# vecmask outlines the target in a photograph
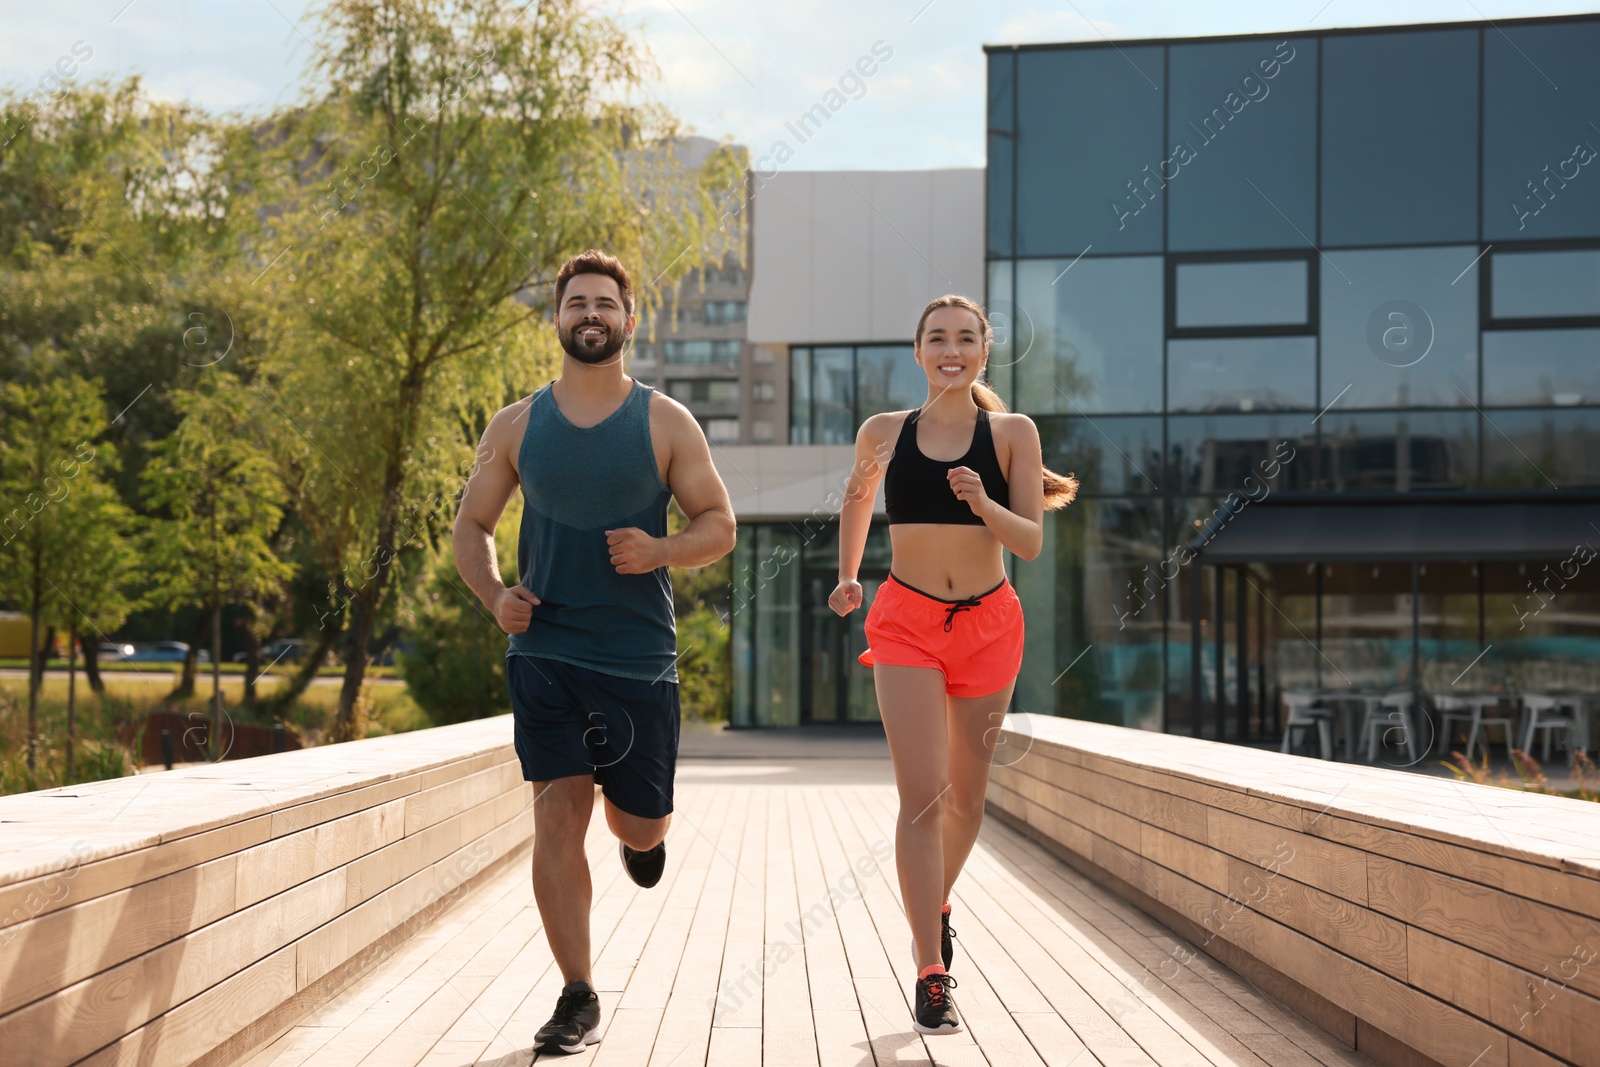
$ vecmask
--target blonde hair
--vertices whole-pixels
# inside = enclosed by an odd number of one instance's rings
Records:
[[[983,347],[986,357],[993,339],[993,330],[984,308],[966,296],[948,294],[930,301],[923,310],[915,330],[914,343],[919,348],[927,319],[931,313],[942,308],[953,307],[971,312],[980,323]],[[1044,506],[1046,511],[1059,509],[1073,502],[1081,484],[1073,472],[1063,475],[1045,467],[1043,471]],[[978,380],[972,386],[972,398],[980,409],[990,412],[1003,413],[1009,410],[996,391],[984,381]]]

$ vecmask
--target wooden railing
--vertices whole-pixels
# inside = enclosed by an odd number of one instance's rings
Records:
[[[1557,1064],[1600,1065],[1600,805],[1378,768],[1325,762],[1182,737],[1042,716],[1008,715],[991,780],[990,810],[1165,923],[1176,934],[1169,958],[1146,975],[1135,995],[1162,995],[1164,983],[1198,951],[1208,953],[1376,1061],[1401,1067],[1552,1067]]]
[[[407,734],[0,798],[0,1062],[50,1067],[67,1064],[225,1064],[286,1028],[436,916],[469,885],[522,853],[532,838],[531,794],[512,749],[510,716]]]

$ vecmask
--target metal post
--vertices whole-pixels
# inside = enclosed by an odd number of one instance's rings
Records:
[[[1204,569],[1197,561],[1189,573],[1190,584],[1191,674],[1190,727],[1192,736],[1199,737],[1201,733],[1201,715],[1203,688],[1201,623],[1203,610],[1202,580]]]
[[[1248,585],[1246,578],[1247,565],[1241,564],[1236,569],[1236,645],[1238,652],[1237,696],[1238,708],[1238,719],[1237,728],[1239,739],[1244,739],[1252,735],[1249,724],[1248,620],[1246,592]]]
[[[1227,705],[1226,688],[1226,600],[1225,596],[1226,572],[1224,566],[1218,565],[1213,568],[1215,583],[1214,593],[1215,623],[1214,639],[1216,660],[1216,681],[1215,740],[1225,740],[1225,722]]]
[[[273,739],[273,753],[279,753],[284,752],[286,747],[286,733],[284,725],[282,721],[275,721],[273,725],[274,738]]]
[[[161,747],[165,769],[170,771],[174,764],[174,750],[172,737],[170,729],[162,728],[161,733]]]

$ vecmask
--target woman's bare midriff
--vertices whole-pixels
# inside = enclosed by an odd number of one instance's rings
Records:
[[[998,539],[987,527],[946,524],[895,524],[890,527],[892,551],[891,571],[897,579],[925,593],[945,599],[963,599],[991,590],[1005,579],[1002,547]]]

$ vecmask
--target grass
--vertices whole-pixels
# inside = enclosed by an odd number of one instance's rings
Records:
[[[171,673],[176,677],[181,671],[181,663],[147,662],[128,663],[124,662],[101,662],[98,667],[102,674],[123,672],[152,674]],[[397,666],[368,665],[365,677],[374,678],[397,678],[401,676]],[[0,669],[27,670],[28,660],[22,657],[0,657]],[[245,663],[224,662],[221,666],[220,674],[243,676],[245,669]],[[335,676],[342,677],[344,668],[336,664],[325,664],[319,671],[320,677]],[[57,658],[47,662],[47,671],[66,670],[68,665],[64,659]],[[286,661],[273,668],[272,674],[294,674],[295,666]],[[210,663],[199,663],[196,668],[197,677],[210,674]],[[77,669],[82,673],[84,664],[80,658]],[[268,666],[264,660],[262,667]]]
[[[105,694],[95,694],[81,677],[77,688],[77,732],[72,773],[68,778],[65,757],[67,678],[47,676],[41,685],[38,718],[39,738],[34,772],[27,771],[27,682],[21,678],[0,679],[0,795],[123,776],[135,772],[137,754],[119,742],[119,732],[155,711],[208,713],[211,699],[210,679],[198,679],[195,696],[184,700],[168,700],[169,689],[160,684],[112,676],[105,677]],[[432,723],[403,686],[365,686],[358,708],[359,736],[376,736],[431,727]],[[311,686],[289,709],[283,720],[297,730],[307,745],[330,742],[338,702],[339,686]],[[222,687],[226,712],[234,722],[271,725],[269,716],[242,708],[243,678],[223,676]],[[266,697],[280,682],[271,678],[259,685],[258,694]]]
[[[1461,752],[1452,752],[1450,761],[1441,761],[1441,765],[1451,770],[1456,779],[1505,788],[1596,802],[1600,802],[1600,778],[1595,763],[1583,752],[1574,753],[1573,775],[1579,787],[1575,790],[1564,791],[1553,788],[1538,761],[1528,753],[1517,749],[1511,749],[1510,755],[1519,779],[1514,781],[1503,771],[1496,775],[1491,774],[1487,745],[1480,763],[1472,763]]]

